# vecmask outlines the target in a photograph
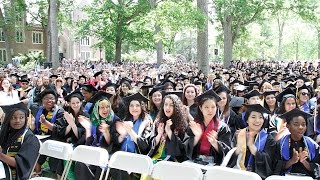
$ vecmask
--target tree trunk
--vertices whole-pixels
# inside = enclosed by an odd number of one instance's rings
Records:
[[[52,68],[56,69],[57,68],[59,67],[59,57],[58,38],[58,29],[57,12],[58,14],[57,0],[50,0],[49,9],[50,7],[50,20],[51,38],[51,56]]]
[[[207,20],[202,30],[198,28],[197,39],[197,54],[198,68],[206,75],[208,75],[209,71],[208,49],[208,23]],[[208,4],[207,0],[197,0],[197,6],[202,13],[206,16],[208,15]]]
[[[6,21],[3,15],[2,9],[0,7],[0,18],[3,23],[2,27],[1,27],[3,31],[5,40],[6,55],[6,59],[8,63],[11,63],[12,61],[11,46],[10,42],[10,38],[11,36],[9,31],[10,27],[6,23]],[[12,32],[14,32],[13,30]]]
[[[156,41],[156,45],[157,59],[157,65],[160,66],[162,62],[163,58],[163,43],[160,39],[157,43]],[[156,7],[156,0],[150,0],[150,2],[151,8],[155,9]],[[156,24],[155,27],[155,34],[158,34],[161,30],[160,26]]]
[[[232,17],[230,16],[226,16],[225,15],[223,24],[224,38],[224,67],[227,68],[230,66],[232,59],[233,48],[232,35]]]
[[[318,39],[318,60],[320,60],[320,29],[318,28],[317,27]]]
[[[115,58],[115,62],[120,63],[121,63],[121,59],[122,47],[122,24],[120,21],[117,28],[116,36],[116,40],[115,44],[116,42]]]
[[[163,43],[160,39],[156,44],[157,58],[157,65],[160,66],[162,62],[163,58]],[[156,29],[155,33],[156,35],[159,31],[160,33],[160,27],[157,25],[156,24],[155,31]]]
[[[277,56],[278,61],[281,61],[282,59],[282,47],[283,35],[283,31],[285,24],[285,22],[283,22],[281,23],[279,18],[279,16],[277,20],[278,24],[279,35],[278,44],[278,58]]]

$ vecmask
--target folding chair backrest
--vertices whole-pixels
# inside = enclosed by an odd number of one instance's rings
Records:
[[[231,149],[224,158],[223,161],[220,166],[222,167],[226,167],[228,164],[232,156],[235,152],[237,148],[236,147],[232,149]]]
[[[39,152],[39,154],[48,156],[63,160],[70,160],[73,149],[71,144],[69,144],[57,141],[51,140],[46,140],[41,146]]]
[[[200,168],[194,167],[192,166],[179,163],[166,161],[161,161],[157,163],[154,166],[151,177],[156,179],[163,180],[172,180],[176,179],[191,180],[202,180],[203,178],[203,174]]]
[[[109,155],[108,151],[105,149],[98,147],[94,147],[90,146],[80,145],[81,146],[77,146],[74,150],[71,158],[73,162],[74,161],[81,162],[87,164],[103,167],[106,167],[108,163]]]
[[[216,179],[237,179],[254,180],[261,180],[261,177],[257,174],[255,173],[242,170],[229,168],[228,167],[214,166],[206,171],[205,178],[203,178],[207,180]]]
[[[138,154],[120,151],[116,151],[111,157],[108,165],[110,168],[119,169],[125,171],[129,173],[134,172],[134,173],[150,175],[153,167],[153,163],[151,158],[149,156]]]
[[[313,180],[313,178],[312,177],[304,176],[291,176],[293,175],[283,176],[274,175],[267,177],[266,180]]]

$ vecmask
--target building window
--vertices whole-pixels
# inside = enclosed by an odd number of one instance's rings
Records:
[[[0,61],[5,62],[3,61],[7,61],[7,60],[6,57],[7,59],[6,54],[6,50],[4,49],[0,49]]]
[[[91,57],[91,53],[89,52],[81,52],[80,58],[82,59],[80,60],[89,60]]]
[[[88,37],[83,37],[85,38],[81,38],[80,43],[82,45],[86,46],[90,46],[90,38]]]
[[[38,32],[34,31],[33,33],[32,31],[32,43],[35,44],[43,44],[43,32]]]
[[[16,30],[16,42],[19,43],[23,43],[24,42],[24,38],[23,31],[18,30],[17,32]]]
[[[0,30],[0,42],[5,42],[5,39],[4,32],[1,28]]]
[[[42,53],[43,55],[43,50],[33,49],[29,49],[28,52],[31,53]]]

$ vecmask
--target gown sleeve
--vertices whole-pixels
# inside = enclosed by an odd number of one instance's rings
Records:
[[[216,164],[221,164],[223,160],[223,159],[226,155],[231,149],[233,145],[232,144],[232,137],[230,128],[225,124],[224,124],[219,128],[218,135],[218,146],[219,150],[218,152],[215,148],[211,147],[211,153],[215,158],[215,160],[214,160]]]
[[[184,134],[176,135],[173,131],[172,135],[171,140],[167,137],[166,139],[165,148],[167,155],[170,155],[176,158],[178,162],[181,162],[187,160],[187,154],[186,150],[189,145],[189,142],[190,138],[186,132],[182,133]]]
[[[37,160],[38,154],[40,147],[40,145],[39,140],[29,131],[25,136],[24,140],[18,153],[15,157],[16,163],[17,179],[28,179],[33,167]]]
[[[143,132],[142,135],[137,138],[137,146],[141,152],[139,153],[143,154],[147,154],[148,150],[149,152],[149,146],[150,148],[149,143],[150,145],[149,140],[151,136],[152,124],[150,120],[148,123],[147,121],[146,127],[145,127]]]
[[[264,179],[273,174],[274,171],[273,166],[275,160],[273,158],[276,153],[276,143],[272,135],[268,135],[264,150],[261,152],[257,151],[256,153],[255,160],[255,165],[254,163],[255,169],[255,173],[256,173],[263,179]]]
[[[52,131],[52,137],[54,140],[63,141],[65,138],[65,131],[67,126],[67,122],[64,119],[64,111],[63,109],[59,107],[59,110],[57,111],[55,123],[54,123]]]

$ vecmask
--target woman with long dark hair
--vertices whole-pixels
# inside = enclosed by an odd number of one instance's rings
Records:
[[[197,87],[195,85],[191,84],[187,84],[184,88],[183,90],[182,101],[184,105],[188,106],[190,114],[191,114],[193,118],[197,117],[197,112],[198,114],[197,108],[197,104],[195,103],[195,99],[198,95]]]
[[[28,126],[29,111],[22,102],[11,106],[2,107],[6,113],[5,117],[0,133],[0,147],[1,145],[0,161],[4,164],[5,172],[5,180],[18,179],[28,179],[36,162],[40,146],[39,140],[34,135]]]
[[[232,136],[229,126],[220,120],[217,113],[217,103],[222,99],[212,90],[210,90],[205,93],[197,97],[196,99],[198,103],[198,116],[195,121],[190,121],[190,128],[193,135],[190,136],[190,142],[192,145],[191,151],[186,153],[188,153],[190,159],[200,158],[208,163],[221,164],[224,157],[231,148],[232,144],[231,140]]]
[[[153,121],[156,117],[160,109],[160,108],[162,101],[163,93],[162,95],[162,90],[163,86],[158,86],[156,87],[155,87],[151,90],[149,94],[150,100],[150,115]]]
[[[189,137],[186,132],[187,126],[187,118],[184,107],[179,97],[173,94],[169,94],[164,97],[161,105],[160,110],[155,120],[152,133],[151,140],[151,151],[147,154],[155,160],[159,159],[163,160],[167,158],[172,161],[182,162],[188,159],[186,151],[188,146]]]

